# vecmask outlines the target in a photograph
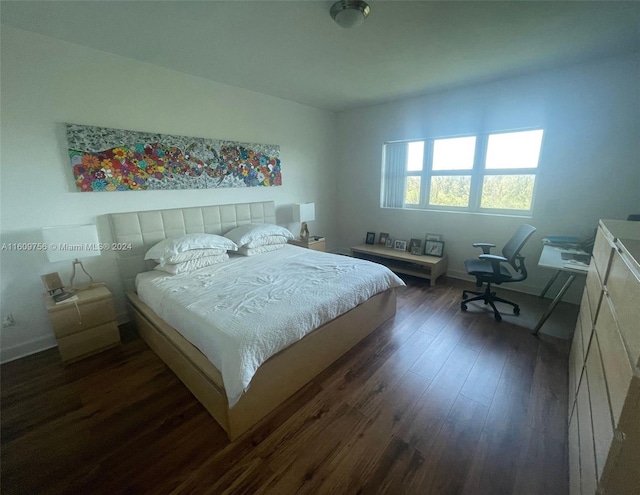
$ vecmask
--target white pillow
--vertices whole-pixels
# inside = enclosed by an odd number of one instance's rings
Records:
[[[148,250],[145,256],[145,260],[150,259],[155,260],[161,264],[165,264],[167,260],[176,255],[183,252],[196,249],[208,249],[237,250],[237,245],[225,237],[213,234],[196,233],[198,234],[187,234],[182,236],[170,238],[161,241]]]
[[[186,261],[180,263],[161,265],[156,266],[155,269],[169,273],[173,275],[189,272],[223,262],[229,260],[229,255],[226,253],[214,256],[207,256]]]
[[[242,247],[251,248],[255,248],[267,245],[280,244],[286,244],[289,238],[284,236],[278,235],[272,235],[270,236],[262,237],[254,240],[248,243]]]
[[[286,243],[281,244],[276,244],[266,245],[254,248],[242,247],[238,249],[237,253],[244,256],[250,256],[264,253],[280,249],[286,245]]]
[[[293,239],[294,235],[287,229],[273,224],[246,224],[235,228],[225,234],[226,237],[235,243],[239,248],[255,240],[271,236],[282,236],[288,239]]]
[[[227,249],[217,248],[215,249],[197,249],[186,251],[173,255],[164,261],[161,265],[171,264],[175,264],[191,260],[209,256],[218,256],[227,253]]]

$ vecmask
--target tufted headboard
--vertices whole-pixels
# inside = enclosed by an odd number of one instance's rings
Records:
[[[135,278],[138,273],[150,270],[155,266],[155,262],[143,260],[148,249],[163,239],[191,233],[208,233],[221,235],[238,226],[249,223],[276,223],[274,201],[261,202],[184,208],[111,214],[109,216],[114,243],[131,243],[132,250],[116,250],[116,256],[125,292],[135,290]]]

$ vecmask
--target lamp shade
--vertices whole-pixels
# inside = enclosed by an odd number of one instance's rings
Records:
[[[306,222],[315,220],[315,203],[304,203],[302,204],[293,204],[293,216],[294,222]]]
[[[46,255],[50,262],[66,261],[89,257],[100,256],[99,242],[96,225],[80,225],[76,226],[45,227],[42,229],[43,240],[47,247]]]

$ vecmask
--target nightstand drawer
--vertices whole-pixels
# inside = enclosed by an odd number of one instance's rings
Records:
[[[309,249],[324,252],[326,251],[325,239],[320,241],[316,241],[312,243],[309,244]]]
[[[115,322],[116,316],[114,306],[111,298],[107,298],[86,302],[78,302],[77,307],[74,302],[67,303],[62,307],[56,307],[55,311],[51,311],[49,315],[57,338],[65,337],[109,322]]]
[[[63,361],[67,361],[86,356],[116,345],[120,343],[120,337],[118,327],[115,321],[90,329],[86,331],[58,339],[58,348]]]

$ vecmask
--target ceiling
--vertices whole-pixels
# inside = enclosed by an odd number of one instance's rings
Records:
[[[324,109],[339,111],[585,61],[640,50],[640,2],[527,2],[473,2],[370,1],[371,13],[363,25],[349,30],[338,27],[328,14],[332,2],[308,0],[290,1],[8,1],[0,1],[1,23],[216,81]]]

